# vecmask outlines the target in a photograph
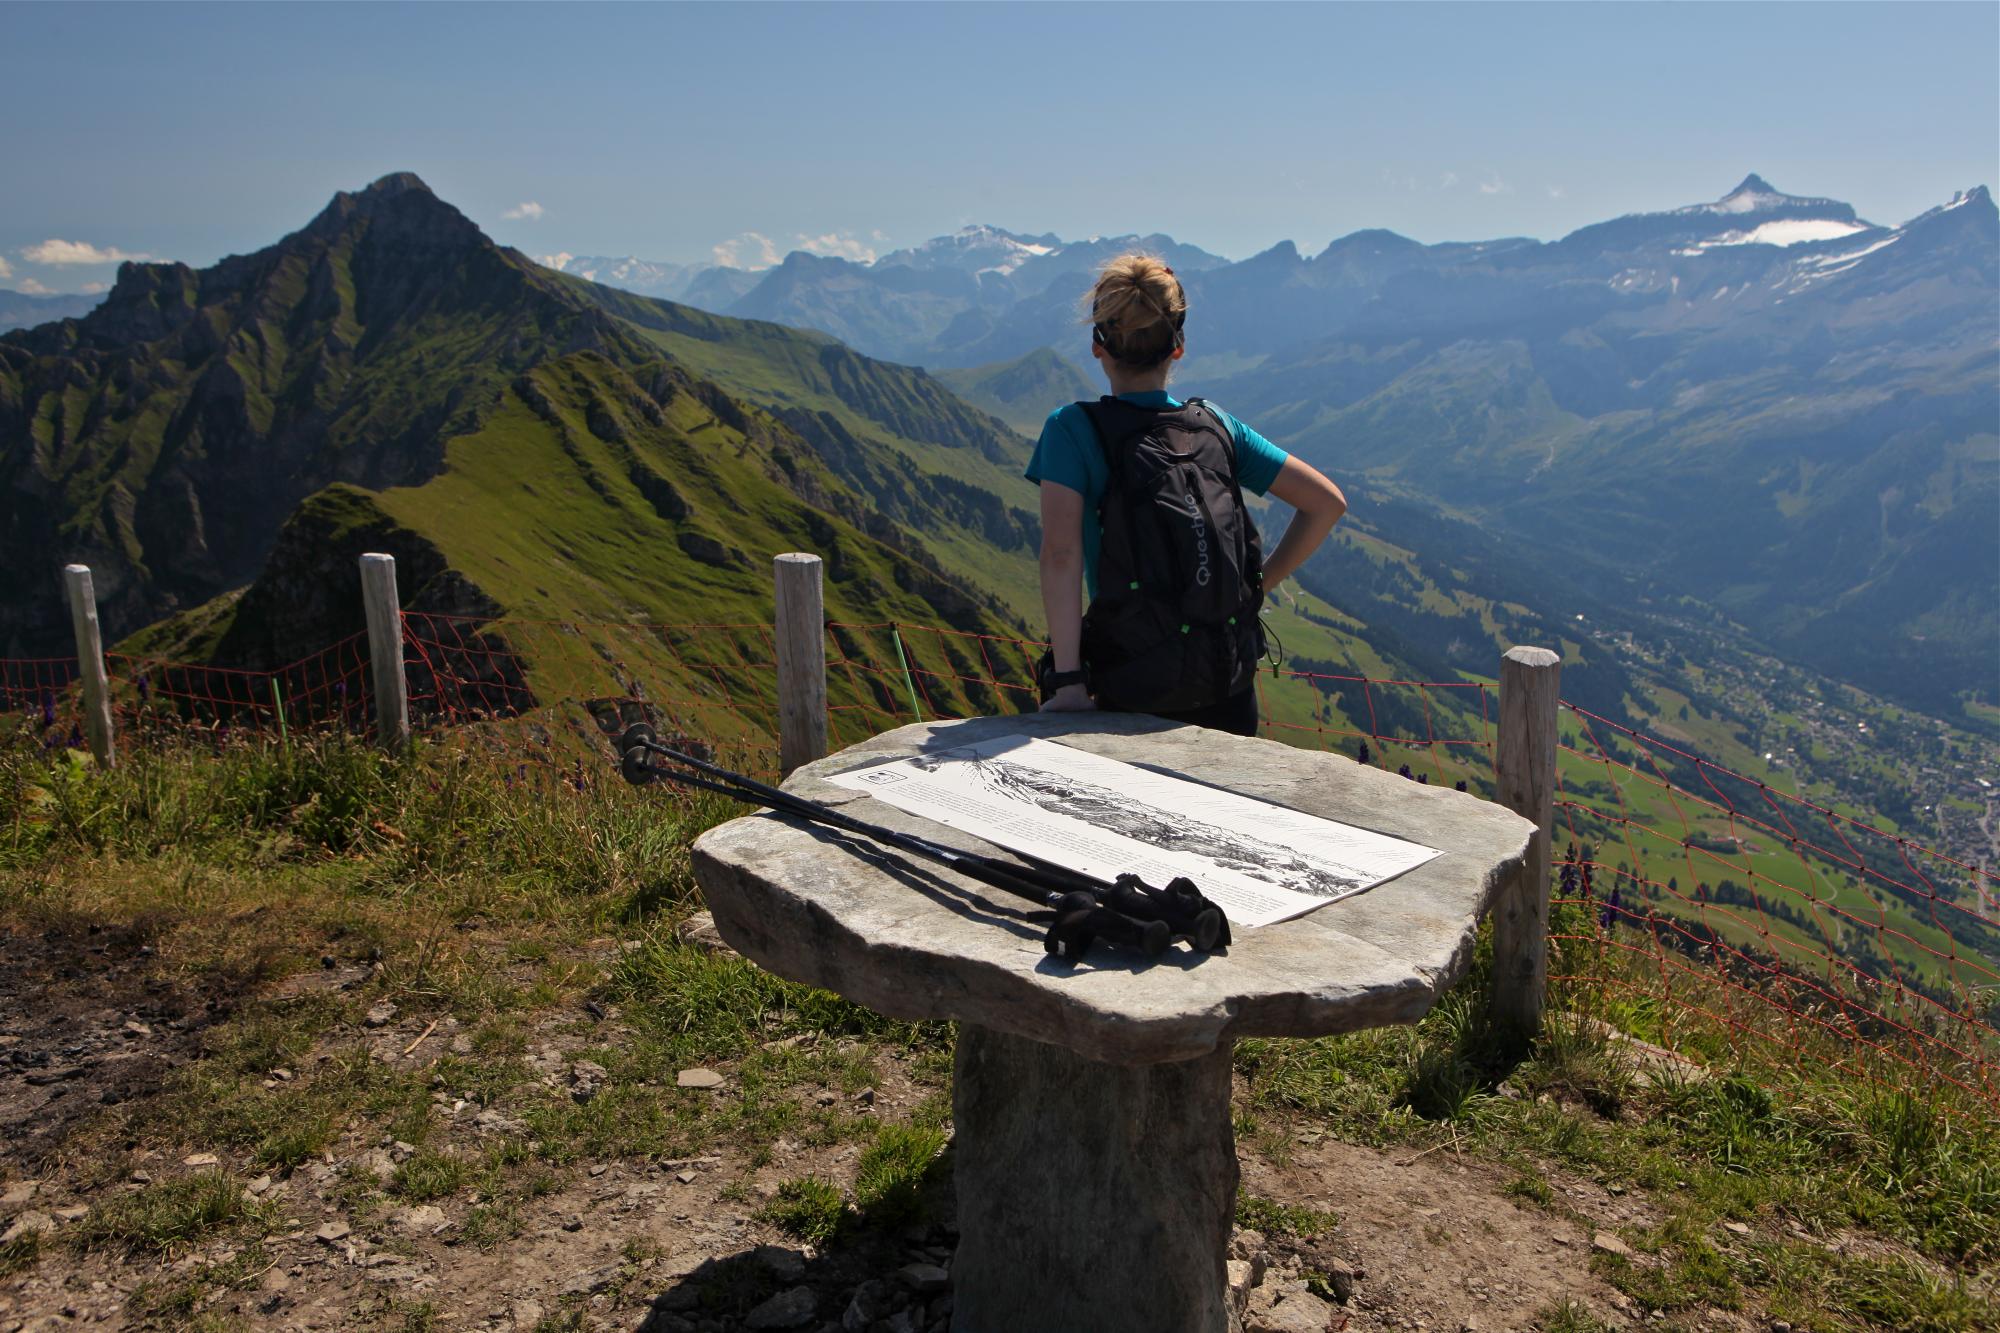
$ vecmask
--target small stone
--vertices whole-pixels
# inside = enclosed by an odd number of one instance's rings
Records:
[[[90,1211],[88,1207],[76,1205],[52,1209],[52,1215],[58,1222],[71,1223],[82,1220]]]
[[[810,1286],[795,1286],[773,1296],[751,1309],[746,1318],[746,1326],[752,1330],[797,1328],[813,1319],[816,1309],[816,1298]]]
[[[1606,1231],[1599,1230],[1593,1234],[1591,1245],[1593,1250],[1622,1257],[1631,1257],[1633,1252],[1629,1246],[1616,1235]]]
[[[389,1024],[397,1016],[398,1008],[393,1002],[384,1000],[371,1007],[364,1019],[365,1026],[371,1028],[380,1028]]]
[[[1266,1248],[1266,1239],[1263,1233],[1253,1229],[1238,1229],[1232,1233],[1229,1248],[1229,1255],[1234,1258],[1247,1259],[1263,1254]]]
[[[509,1313],[515,1327],[519,1329],[532,1329],[542,1322],[544,1315],[544,1308],[540,1302],[532,1299],[522,1299],[512,1303]]]
[[[735,953],[721,936],[714,923],[712,914],[707,912],[694,913],[676,926],[676,933],[682,941],[702,951],[720,954],[731,955]]]
[[[396,1223],[402,1230],[417,1235],[429,1235],[445,1224],[447,1219],[442,1209],[435,1205],[425,1204],[409,1208],[397,1216]]]
[[[562,1231],[573,1233],[580,1232],[584,1226],[584,1222],[581,1216],[576,1214],[571,1214],[563,1219],[560,1224]]]
[[[712,1069],[697,1067],[679,1071],[677,1078],[677,1086],[684,1088],[711,1089],[721,1086],[725,1081],[724,1076]]]
[[[246,1189],[252,1196],[261,1196],[271,1189],[274,1179],[268,1174],[263,1174],[247,1183]]]
[[[45,1212],[31,1210],[19,1214],[5,1231],[0,1233],[0,1245],[9,1244],[31,1232],[48,1232],[54,1229],[54,1219]]]
[[[756,1261],[781,1282],[796,1284],[805,1277],[806,1261],[804,1254],[793,1248],[767,1244],[756,1247],[753,1253]]]
[[[593,1178],[601,1177],[609,1170],[608,1165],[601,1163],[591,1165],[588,1169],[588,1174]]]
[[[1342,1304],[1347,1304],[1353,1297],[1357,1283],[1363,1275],[1363,1270],[1334,1260],[1326,1265],[1326,1279],[1337,1300]]]
[[[872,1279],[862,1283],[856,1288],[840,1322],[843,1333],[861,1333],[874,1323],[887,1317],[894,1305],[894,1294],[888,1283],[878,1279]]]
[[[1746,1224],[1735,1221],[1728,1221],[1723,1224],[1725,1230],[1738,1235],[1747,1235],[1751,1233],[1751,1228]]]
[[[124,1023],[122,1030],[125,1034],[136,1037],[151,1036],[153,1032],[152,1028],[146,1023],[136,1020],[129,1020]]]
[[[483,1132],[499,1134],[511,1134],[520,1132],[525,1129],[525,1123],[494,1108],[488,1108],[480,1111],[475,1117],[473,1122],[475,1127]]]
[[[191,1154],[181,1160],[183,1165],[192,1168],[201,1168],[218,1166],[220,1160],[217,1154],[209,1152]]]
[[[31,1201],[39,1190],[40,1180],[22,1180],[9,1185],[4,1192],[0,1194],[0,1207],[20,1207]]]
[[[288,1082],[293,1080],[294,1075],[291,1070],[283,1068],[278,1068],[271,1071],[271,1077],[280,1082]]]
[[[594,1295],[607,1289],[618,1279],[620,1270],[615,1264],[604,1268],[583,1272],[572,1277],[559,1288],[559,1295],[581,1297]]]
[[[325,1223],[315,1231],[315,1239],[324,1244],[333,1245],[349,1236],[352,1229],[343,1222],[337,1220]]]
[[[1336,1318],[1333,1308],[1307,1290],[1303,1283],[1294,1281],[1275,1286],[1268,1285],[1256,1289],[1243,1325],[1245,1333],[1323,1333]]]
[[[1230,1303],[1239,1320],[1247,1308],[1251,1289],[1256,1285],[1251,1262],[1245,1260],[1234,1259],[1226,1261],[1226,1277]]]
[[[675,1174],[675,1179],[682,1184],[688,1184],[693,1182],[697,1178],[697,1173],[692,1170],[683,1170]]]
[[[949,1284],[949,1272],[944,1268],[934,1264],[910,1264],[898,1270],[897,1277],[907,1288],[920,1295],[928,1295],[943,1291]]]
[[[608,1072],[603,1066],[592,1061],[584,1060],[575,1063],[569,1069],[570,1094],[573,1100],[580,1104],[589,1103],[605,1085],[609,1078]]]

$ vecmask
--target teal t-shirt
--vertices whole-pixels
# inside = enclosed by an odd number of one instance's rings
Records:
[[[1108,482],[1108,466],[1094,428],[1080,404],[1071,403],[1052,412],[1046,421],[1025,475],[1032,483],[1052,482],[1079,492],[1084,498],[1082,541],[1086,587],[1094,598],[1102,530],[1097,510]],[[1262,497],[1275,480],[1289,457],[1287,452],[1213,404],[1207,404],[1228,429],[1233,441],[1237,481],[1243,489]],[[1120,399],[1143,407],[1174,408],[1182,404],[1164,390],[1119,394]]]

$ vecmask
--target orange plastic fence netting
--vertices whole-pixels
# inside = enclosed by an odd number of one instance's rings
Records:
[[[115,724],[124,744],[141,742],[151,734],[204,731],[223,738],[233,731],[338,728],[361,730],[372,724],[373,709],[365,634],[357,634],[292,662],[267,670],[249,670],[173,662],[118,653],[106,654]]]
[[[420,733],[462,728],[512,759],[575,765],[590,751],[600,757],[610,753],[604,740],[633,722],[646,721],[669,740],[700,746],[766,776],[777,771],[775,652],[770,626],[762,624],[654,624],[512,618],[496,620],[406,611],[403,622],[411,726]]]
[[[14,716],[14,725],[34,735],[45,748],[68,746],[81,748],[85,742],[75,687],[79,668],[75,658],[45,658],[41,659],[0,659],[0,713]]]
[[[1389,771],[1393,759],[1400,761],[1394,770],[1418,781],[1454,785],[1462,790],[1490,785],[1493,753],[1494,686],[1481,681],[1423,682],[1278,669],[1259,674],[1260,714],[1265,734],[1301,747],[1339,750]],[[1287,682],[1309,687],[1317,703],[1308,722],[1285,720],[1286,709],[1272,695]]]
[[[1554,979],[1612,988],[1656,1016],[1670,1045],[1677,1015],[1698,1016],[1740,1049],[1831,1061],[1862,1076],[1909,1089],[1946,1085],[2000,1107],[2000,921],[1992,911],[1994,876],[1893,833],[1728,769],[1593,713],[1565,703],[1555,822],[1557,871]]]

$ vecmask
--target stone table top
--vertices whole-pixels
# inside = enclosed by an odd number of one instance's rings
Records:
[[[1178,944],[1156,961],[1099,945],[1074,967],[1046,956],[1031,904],[929,863],[891,859],[873,843],[766,811],[712,828],[693,844],[694,869],[724,940],[777,975],[834,991],[883,1014],[907,1020],[955,1019],[1064,1047],[1091,1060],[1128,1065],[1192,1059],[1240,1036],[1317,1036],[1419,1019],[1470,960],[1479,919],[1523,864],[1533,827],[1500,805],[1392,775],[1345,757],[1128,714],[1035,713],[918,724],[891,731],[796,770],[784,788],[875,823],[989,855],[1011,853],[826,780],[853,767],[1012,734],[1026,734],[1439,849],[1444,854],[1377,887],[1287,921],[1249,930],[1235,925],[1230,949],[1203,957]]]

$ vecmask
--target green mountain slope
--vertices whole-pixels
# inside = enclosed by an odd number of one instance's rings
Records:
[[[965,369],[944,369],[933,373],[966,400],[984,408],[1030,438],[1037,437],[1049,412],[1061,404],[1098,397],[1102,389],[1050,348],[1042,347],[1009,361]]]
[[[0,476],[11,499],[0,519],[0,548],[11,567],[48,571],[0,589],[0,652],[59,652],[66,639],[54,568],[75,559],[94,567],[108,633],[116,637],[245,585],[262,570],[293,508],[330,483],[376,493],[381,513],[429,539],[497,605],[659,618],[723,619],[767,604],[769,554],[793,546],[850,546],[857,617],[873,606],[876,585],[898,615],[969,626],[1012,626],[1032,594],[1033,516],[1001,500],[1001,486],[1017,492],[1021,441],[917,370],[872,362],[821,336],[719,318],[566,279],[495,245],[413,176],[398,175],[336,200],[307,227],[265,250],[198,272],[181,265],[128,265],[100,311],[0,340]],[[242,628],[212,648],[243,648],[259,636]]]

